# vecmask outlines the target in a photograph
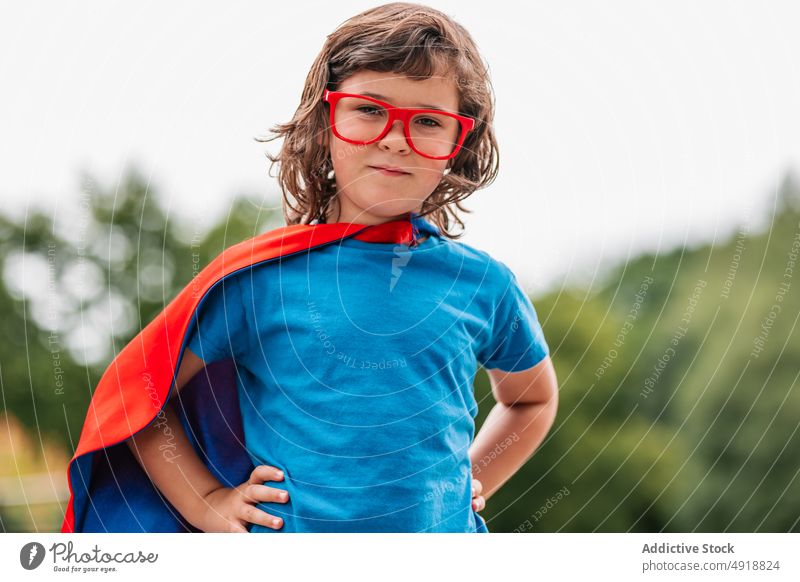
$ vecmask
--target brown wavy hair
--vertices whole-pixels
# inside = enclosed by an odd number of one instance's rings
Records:
[[[440,183],[423,203],[420,213],[438,227],[442,235],[453,239],[462,237],[464,225],[456,211],[471,213],[459,204],[476,190],[490,184],[496,177],[499,165],[498,148],[492,126],[494,115],[494,95],[488,71],[468,31],[444,13],[421,4],[394,2],[367,10],[347,20],[329,35],[307,76],[300,103],[291,121],[276,125],[270,129],[274,136],[256,141],[267,142],[283,137],[284,141],[278,155],[268,155],[271,177],[274,165],[279,164],[278,180],[283,194],[284,219],[288,225],[326,221],[326,209],[336,192],[332,161],[326,138],[329,120],[322,98],[325,88],[336,91],[339,84],[360,70],[392,73],[418,79],[427,79],[441,71],[454,78],[459,92],[459,113],[476,119],[475,128],[468,135],[460,152],[450,160]],[[462,232],[456,235],[449,230],[454,222],[461,226]]]

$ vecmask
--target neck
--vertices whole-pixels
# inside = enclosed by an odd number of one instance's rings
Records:
[[[326,223],[355,223],[369,225],[374,225],[397,220],[404,220],[408,218],[409,211],[394,217],[384,217],[371,214],[369,212],[353,207],[346,200],[342,205],[340,196],[335,196],[326,212]],[[420,213],[420,207],[412,211]]]

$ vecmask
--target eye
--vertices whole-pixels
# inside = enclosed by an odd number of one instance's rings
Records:
[[[358,107],[357,106],[357,111],[364,113],[369,116],[375,116],[372,114],[382,114],[383,112],[382,108],[375,106],[363,105]]]
[[[417,123],[423,122],[422,125],[430,128],[441,127],[441,124],[436,120],[432,118],[428,117],[423,117],[415,119]]]

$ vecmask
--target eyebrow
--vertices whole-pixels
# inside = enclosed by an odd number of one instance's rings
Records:
[[[390,101],[387,97],[377,94],[369,92],[363,92],[360,94],[370,97],[383,101]],[[413,107],[438,110],[441,111],[446,112],[448,111],[440,107],[434,105],[424,104],[418,104]]]

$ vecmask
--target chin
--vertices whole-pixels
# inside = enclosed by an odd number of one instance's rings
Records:
[[[415,202],[407,199],[399,199],[397,192],[382,192],[372,191],[370,196],[360,196],[352,201],[365,212],[373,216],[384,218],[388,220],[409,212],[414,211],[420,207],[422,201]]]

